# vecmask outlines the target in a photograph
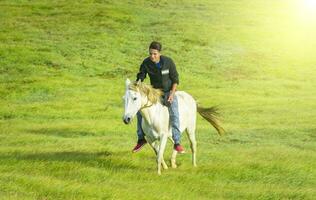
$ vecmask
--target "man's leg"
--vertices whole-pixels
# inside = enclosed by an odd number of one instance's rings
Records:
[[[138,140],[136,145],[133,149],[132,152],[137,152],[147,143],[145,139],[143,130],[142,129],[142,117],[140,113],[141,112],[137,112],[137,134]]]
[[[174,145],[174,149],[180,153],[184,153],[184,149],[183,148],[180,144],[181,140],[180,123],[179,119],[178,102],[177,96],[174,96],[174,98],[172,102],[168,107],[170,118],[170,122],[172,130],[172,136],[175,143]],[[169,94],[168,92],[166,95],[168,99]]]

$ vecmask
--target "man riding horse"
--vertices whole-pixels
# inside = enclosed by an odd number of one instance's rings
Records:
[[[175,94],[177,86],[179,83],[179,78],[177,70],[175,65],[172,59],[166,56],[161,55],[162,45],[158,42],[155,41],[150,44],[149,49],[149,57],[145,58],[140,67],[139,72],[137,75],[137,80],[143,81],[146,77],[147,73],[150,78],[150,82],[153,87],[157,89],[161,89],[164,93],[164,103],[168,108],[170,119],[170,123],[172,130],[172,137],[174,141],[174,149],[179,153],[184,153],[184,148],[180,144],[181,134],[179,128],[179,121],[178,100]],[[144,131],[142,129],[142,117],[139,111],[137,114],[137,132],[138,140],[136,145],[133,149],[133,152],[138,152],[147,142],[144,135]]]

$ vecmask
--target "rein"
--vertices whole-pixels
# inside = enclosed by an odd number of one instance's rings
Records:
[[[140,108],[140,110],[153,106],[153,104],[152,102],[150,106],[149,103],[149,101],[147,97],[147,102],[144,106]]]

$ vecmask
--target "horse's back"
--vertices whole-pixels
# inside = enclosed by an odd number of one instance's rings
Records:
[[[179,116],[180,124],[180,128],[181,132],[183,131],[190,126],[194,125],[196,122],[196,113],[197,107],[196,102],[193,97],[189,94],[183,91],[178,91],[177,90],[176,95],[178,99]]]
[[[176,94],[177,97],[179,102],[181,102],[181,101],[189,106],[192,105],[196,106],[196,103],[194,99],[191,95],[186,92],[182,91],[177,91]]]

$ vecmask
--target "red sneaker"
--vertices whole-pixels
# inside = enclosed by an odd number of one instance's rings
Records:
[[[143,140],[139,140],[136,145],[133,149],[132,152],[135,153],[139,151],[140,149],[141,151],[141,149],[147,142],[144,138]]]
[[[179,153],[181,154],[186,152],[185,151],[183,147],[179,144],[174,144],[174,150],[175,150]]]

